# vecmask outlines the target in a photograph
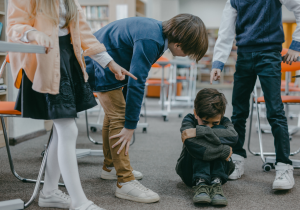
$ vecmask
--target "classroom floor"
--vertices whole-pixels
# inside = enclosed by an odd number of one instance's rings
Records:
[[[143,133],[141,129],[136,131],[136,142],[130,149],[130,155],[132,167],[136,170],[141,171],[144,175],[141,183],[159,194],[161,199],[158,203],[150,204],[143,204],[119,199],[114,196],[116,181],[100,180],[100,173],[103,163],[103,157],[86,157],[78,160],[79,167],[83,188],[88,198],[103,208],[110,210],[122,209],[123,210],[164,210],[207,209],[215,208],[208,205],[196,205],[192,203],[193,190],[184,185],[175,171],[175,165],[180,154],[182,145],[179,130],[182,118],[180,118],[176,115],[170,115],[169,122],[165,122],[159,117],[148,117],[149,126],[147,134]],[[245,164],[245,175],[239,180],[228,182],[222,187],[228,199],[228,206],[221,209],[240,210],[246,209],[257,210],[275,210],[300,209],[300,204],[299,200],[300,192],[300,170],[295,169],[294,174],[296,184],[292,190],[276,192],[272,191],[272,185],[275,175],[275,170],[268,172],[263,172],[261,159],[248,153],[248,157]],[[36,178],[42,158],[40,154],[47,140],[48,134],[46,135],[11,147],[12,154],[15,162],[15,167],[18,173],[27,178]],[[5,148],[0,148],[0,201],[20,198],[26,201],[29,199],[33,191],[34,184],[27,184],[16,180],[10,172],[7,156]],[[87,140],[85,126],[84,115],[81,115],[78,121],[79,134],[77,148],[84,148],[101,149],[101,146],[94,145]],[[272,134],[263,134],[265,151],[274,151]],[[291,145],[291,150],[297,150],[300,146],[300,132],[294,136]],[[231,90],[223,91],[225,94],[229,103],[226,113],[226,116],[230,117],[232,110],[231,103]],[[252,144],[253,150],[259,150],[256,129],[252,130]],[[150,99],[147,105],[149,110],[153,108],[160,109],[156,99]],[[32,210],[41,209],[37,204],[37,198],[31,207],[27,208]],[[100,138],[100,132],[92,134],[94,138]],[[191,112],[192,108],[184,109],[184,114]],[[300,154],[293,158],[300,159]],[[290,122],[295,123],[297,119],[295,119]],[[65,192],[66,188],[60,188]],[[141,121],[145,120],[141,117]]]

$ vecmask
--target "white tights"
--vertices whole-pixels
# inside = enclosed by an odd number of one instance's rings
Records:
[[[78,168],[76,153],[76,143],[78,132],[78,130],[74,119],[61,119],[53,120],[54,124],[53,129],[53,135],[49,150],[46,167],[45,174],[45,182],[43,188],[43,192],[46,196],[51,194],[53,191],[58,189],[58,184],[61,173],[67,189],[72,201],[72,207],[75,208],[80,206],[84,204],[88,201],[82,188],[79,175]]]

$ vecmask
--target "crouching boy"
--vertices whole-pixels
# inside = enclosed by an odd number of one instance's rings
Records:
[[[210,89],[210,88],[199,91],[194,102],[194,114],[189,114],[183,119],[181,128],[183,147],[182,152],[176,166],[176,171],[186,185],[194,188],[195,192],[193,199],[193,203],[210,203],[213,205],[227,205],[227,200],[222,190],[221,185],[226,183],[229,175],[233,172],[235,168],[234,164],[231,160],[232,151],[232,147],[237,143],[238,135],[229,119],[224,116],[227,102],[225,96],[215,89]]]

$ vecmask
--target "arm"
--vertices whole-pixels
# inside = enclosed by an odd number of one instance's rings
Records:
[[[227,0],[225,7],[223,11],[221,23],[219,30],[218,37],[214,50],[212,69],[210,81],[212,82],[213,79],[216,80],[220,79],[220,75],[229,56],[231,51],[233,42],[235,37],[235,27],[237,12],[231,5],[230,0]]]
[[[296,29],[293,34],[293,40],[287,53],[284,57],[283,61],[287,63],[292,64],[293,61],[297,61],[296,60],[299,55],[300,49],[300,0],[280,0],[281,3],[286,6],[286,8],[294,13],[297,25]]]
[[[228,160],[231,155],[232,151],[230,147],[227,145],[222,145],[218,139],[219,144],[213,144],[216,143],[211,141],[207,141],[201,138],[196,137],[196,125],[193,120],[194,116],[190,114],[183,119],[181,128],[180,130],[182,134],[182,140],[184,144],[185,148],[186,148],[190,155],[197,159],[205,160],[206,161],[210,161],[219,158],[223,159]],[[192,132],[190,137],[189,138],[185,138],[189,134],[186,134],[190,131]],[[201,126],[197,126],[197,128],[199,127]],[[213,129],[208,128],[211,130]]]

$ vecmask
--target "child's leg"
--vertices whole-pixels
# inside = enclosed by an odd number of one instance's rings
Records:
[[[236,71],[234,74],[234,83],[232,101],[233,109],[233,113],[231,118],[234,125],[234,127],[238,134],[239,138],[237,144],[233,148],[233,153],[246,158],[246,152],[243,148],[245,140],[246,126],[246,120],[249,115],[249,102],[252,91],[256,81],[256,74],[253,68],[254,64],[254,60],[251,53],[246,53],[238,53],[238,57],[236,65]]]
[[[101,104],[104,110],[105,114],[109,121],[109,137],[120,133],[124,126],[125,120],[125,109],[126,103],[121,88],[106,92],[102,92],[98,93],[98,97]],[[112,148],[112,147],[120,138],[116,138],[109,140],[109,144],[110,152],[113,162],[113,166],[115,167],[117,174],[119,183],[129,182],[130,181],[135,180],[130,163],[129,155],[125,156],[125,148],[118,156],[117,152],[121,145],[116,146],[118,147]]]
[[[103,145],[104,163],[103,168],[106,167],[114,167],[112,158],[110,149],[109,138],[109,119],[105,113],[105,118],[104,116],[102,131]]]
[[[44,195],[47,196],[51,195],[53,191],[58,190],[58,185],[59,179],[61,174],[58,161],[58,156],[57,152],[58,146],[58,135],[55,126],[53,126],[53,131],[52,138],[49,150],[48,149],[48,154],[46,166],[45,171],[45,177],[44,181],[43,190],[42,190]]]
[[[257,56],[258,56],[258,61],[256,65],[256,70],[260,80],[266,104],[267,114],[267,118],[272,128],[272,133],[275,139],[276,161],[281,162],[287,164],[293,164],[289,158],[290,152],[290,144],[288,131],[287,120],[285,115],[284,108],[281,97],[281,63],[282,59],[279,51],[267,51],[265,52],[259,52]]]
[[[212,161],[211,166],[211,176],[212,180],[210,181],[214,181],[215,178],[219,178],[222,184],[224,184],[226,183],[228,179],[229,167],[229,162],[224,160],[219,159],[215,159],[217,160]]]
[[[211,175],[210,171],[211,163],[209,162],[193,158],[193,184],[196,185],[197,180],[201,179],[205,180],[205,183],[209,184],[211,180]]]
[[[74,208],[79,207],[88,202],[88,200],[86,197],[81,185],[78,168],[76,153],[76,139],[77,141],[78,130],[74,119],[58,119],[53,121],[57,131],[58,137],[58,160],[62,176],[67,189],[72,201],[72,207]]]

